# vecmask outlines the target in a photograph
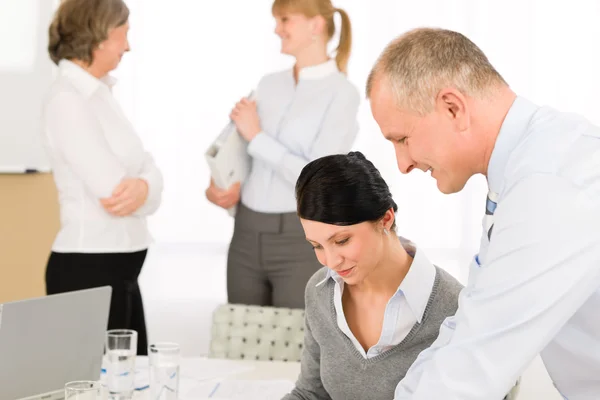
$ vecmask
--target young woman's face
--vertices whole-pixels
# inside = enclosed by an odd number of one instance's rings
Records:
[[[382,258],[384,242],[384,235],[381,230],[377,228],[377,223],[367,222],[346,226],[341,226],[301,219],[307,240],[313,247],[318,260],[323,265],[338,273],[346,284],[353,285],[362,282],[379,264]]]
[[[281,38],[281,53],[296,56],[313,43],[315,25],[314,27],[315,22],[313,18],[309,18],[299,13],[284,12],[274,16],[276,21],[275,33]]]

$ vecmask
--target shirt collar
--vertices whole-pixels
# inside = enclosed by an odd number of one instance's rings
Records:
[[[103,84],[107,86],[109,90],[115,85],[117,80],[113,76],[107,75],[100,79],[98,79],[70,60],[62,59],[59,63],[59,70],[60,74],[67,77],[72,83],[84,96],[89,97]]]
[[[298,74],[299,80],[316,80],[324,78],[338,71],[337,65],[334,59],[330,59],[324,63],[312,66],[306,67],[301,69]]]
[[[420,324],[430,297],[434,283],[436,274],[436,270],[433,264],[428,260],[423,251],[414,248],[414,252],[413,261],[407,274],[400,285],[397,293],[401,292],[404,296],[416,319]],[[410,249],[406,250],[410,253]]]
[[[417,321],[420,323],[428,303],[435,280],[436,272],[434,265],[429,261],[422,251],[418,250],[414,243],[400,236],[400,240],[407,253],[413,257],[413,261],[407,274],[398,288],[395,295],[402,294],[405,298]],[[317,288],[332,278],[337,283],[341,285],[344,281],[336,272],[328,268],[326,274],[325,278],[316,284]]]
[[[522,97],[516,97],[503,122],[494,146],[488,167],[488,174],[487,174],[489,189],[496,194],[502,193],[503,188],[503,179],[508,160],[512,152],[527,131],[528,126],[531,119],[539,107]]]

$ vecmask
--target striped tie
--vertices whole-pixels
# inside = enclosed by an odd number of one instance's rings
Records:
[[[487,232],[488,240],[491,240],[491,236],[493,228],[494,220],[493,216],[497,206],[497,201],[498,195],[490,190],[488,194],[486,202],[485,223],[485,227]]]

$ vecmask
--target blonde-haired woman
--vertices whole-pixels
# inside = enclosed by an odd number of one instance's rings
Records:
[[[275,0],[271,9],[276,21],[275,33],[281,38],[281,52],[296,58],[293,68],[264,76],[257,86],[255,102],[243,97],[230,114],[241,135],[249,142],[248,152],[252,159],[252,170],[247,180],[226,190],[218,189],[212,182],[206,192],[208,200],[225,209],[241,201],[236,216],[234,231],[228,254],[227,276],[228,298],[230,303],[269,305],[280,307],[304,308],[304,288],[312,274],[320,268],[311,248],[305,241],[302,227],[295,211],[294,185],[303,167],[310,161],[329,154],[346,153],[351,149],[358,131],[356,118],[360,100],[358,90],[347,80],[346,73],[351,47],[351,30],[350,21],[345,11],[334,7],[329,0]],[[340,39],[335,56],[332,60],[327,51],[327,45],[336,31],[334,17],[337,13],[341,18]]]
[[[50,158],[60,203],[61,227],[53,245],[46,272],[47,294],[111,285],[112,291],[108,328],[128,328],[138,331],[138,354],[147,354],[147,342],[143,305],[138,280],[151,239],[146,223],[146,217],[156,211],[161,201],[162,177],[151,156],[145,151],[139,138],[111,93],[111,88],[115,82],[108,74],[118,66],[122,57],[129,49],[127,34],[129,11],[123,0],[64,0],[57,11],[49,29],[49,56],[58,65],[59,73],[45,101],[43,139]]]

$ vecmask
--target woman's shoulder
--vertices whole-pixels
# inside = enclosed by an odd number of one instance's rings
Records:
[[[311,286],[312,287],[316,286],[326,278],[329,274],[329,268],[324,266],[323,266],[314,273],[309,280],[307,286]]]
[[[313,274],[309,280],[306,286],[305,290],[305,294],[308,300],[309,297],[314,298],[312,297],[316,296],[322,287],[326,285],[326,281],[329,276],[329,268],[325,267],[322,267]]]
[[[332,76],[335,86],[335,90],[340,98],[348,99],[349,98],[353,100],[360,101],[360,92],[357,86],[349,80],[349,79],[343,72],[338,72]]]
[[[443,294],[452,298],[458,298],[460,292],[464,287],[455,277],[441,267],[435,266],[436,270],[436,274],[437,288],[438,292],[443,292]]]
[[[288,80],[293,77],[293,72],[291,68],[280,70],[268,73],[259,80],[258,87],[271,85],[278,84],[283,81]]]
[[[67,80],[62,77],[58,77],[51,85],[45,93],[43,104],[45,109],[53,108],[57,107],[61,108],[74,102],[79,102],[84,100],[84,98],[80,92]]]

